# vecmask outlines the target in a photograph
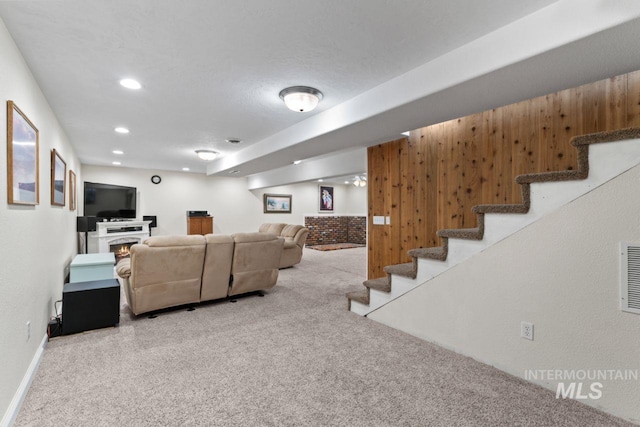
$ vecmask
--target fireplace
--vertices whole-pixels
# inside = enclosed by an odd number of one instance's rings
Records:
[[[104,253],[113,252],[118,260],[128,255],[128,248],[133,244],[140,243],[149,237],[149,232],[148,225],[151,221],[128,221],[124,222],[97,222],[96,225],[97,230],[89,233],[88,249],[89,253]],[[122,256],[118,255],[120,252]]]
[[[110,244],[109,251],[115,253],[116,263],[120,261],[121,259],[126,258],[130,256],[130,247],[134,244],[139,243],[136,241],[131,241],[129,242]]]

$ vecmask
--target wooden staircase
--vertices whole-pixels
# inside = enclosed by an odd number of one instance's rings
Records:
[[[365,315],[425,282],[473,254],[519,230],[542,216],[543,212],[539,212],[519,224],[510,224],[509,229],[499,233],[484,245],[473,247],[453,262],[449,261],[450,247],[450,239],[465,241],[482,241],[485,237],[485,214],[502,216],[512,214],[529,214],[532,206],[532,184],[584,180],[589,177],[589,148],[591,144],[640,139],[640,128],[630,128],[613,131],[602,132],[574,137],[570,142],[578,151],[578,168],[574,170],[526,174],[516,177],[515,182],[521,186],[522,204],[486,204],[473,206],[472,212],[476,214],[477,224],[476,228],[458,229],[444,229],[436,232],[442,243],[441,247],[411,249],[407,253],[412,258],[412,262],[384,267],[385,277],[363,281],[365,290],[347,293],[349,310]],[[619,170],[616,172],[598,173],[597,183],[584,187],[585,191],[576,191],[572,198],[565,197],[564,204],[625,171]],[[439,268],[419,281],[421,260],[433,260],[450,264]],[[632,148],[633,154],[626,158],[623,152],[617,154],[621,161],[620,168],[627,170],[640,162],[640,149]],[[394,279],[403,281],[404,290],[400,294],[380,298],[372,305],[372,292],[392,295]]]

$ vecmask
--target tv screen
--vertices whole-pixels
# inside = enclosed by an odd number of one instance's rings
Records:
[[[119,218],[127,219],[136,218],[136,188],[107,184],[88,182],[84,181],[84,216],[92,216],[112,219]]]

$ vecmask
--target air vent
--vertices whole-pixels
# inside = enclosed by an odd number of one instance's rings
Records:
[[[640,314],[640,243],[631,243],[621,242],[621,310],[638,314]]]

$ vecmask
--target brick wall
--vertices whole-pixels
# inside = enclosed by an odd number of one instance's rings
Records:
[[[309,234],[307,238],[306,244],[310,246],[323,244],[346,243],[366,244],[366,217],[340,216],[314,216],[312,217],[305,217],[305,225],[309,230]]]

